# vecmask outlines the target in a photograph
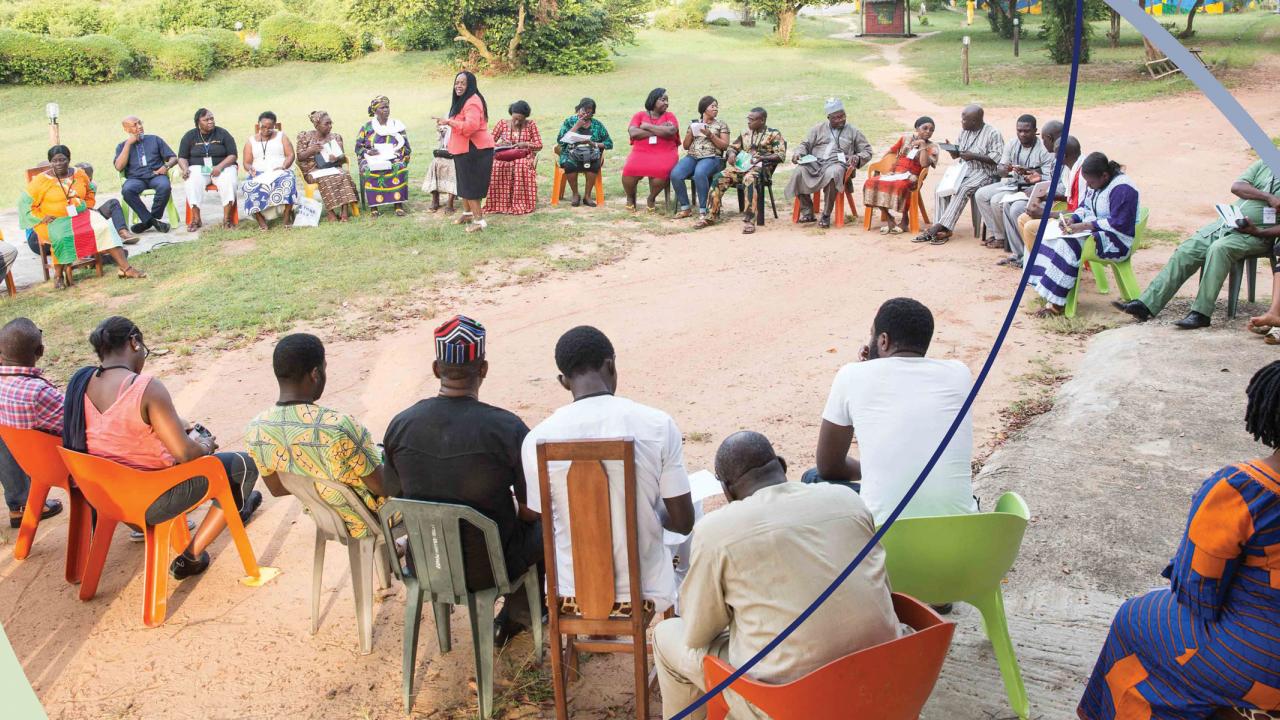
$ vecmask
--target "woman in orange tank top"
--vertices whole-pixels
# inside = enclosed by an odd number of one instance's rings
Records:
[[[240,517],[246,523],[262,501],[261,493],[252,489],[259,475],[255,465],[246,453],[218,452],[214,437],[197,424],[186,422],[178,415],[169,392],[158,379],[141,373],[149,352],[139,328],[127,318],[115,316],[103,321],[89,336],[101,365],[92,373],[84,392],[84,417],[85,443],[89,453],[140,470],[162,469],[207,455],[215,455],[225,466]],[[227,524],[222,509],[214,505],[208,512],[184,553],[174,560],[169,572],[177,581],[205,572],[211,559],[205,549]],[[151,512],[171,517],[184,510],[207,490],[207,480],[198,476],[183,483],[157,501]]]

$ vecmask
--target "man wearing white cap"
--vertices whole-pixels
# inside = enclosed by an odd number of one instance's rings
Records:
[[[801,201],[801,223],[814,222],[814,209],[811,195],[821,190],[824,203],[821,218],[817,220],[819,227],[829,227],[836,193],[849,183],[857,169],[869,161],[873,150],[861,131],[847,123],[847,117],[842,101],[832,98],[825,103],[827,121],[813,127],[796,149],[793,160],[798,165],[788,185],[788,195]]]

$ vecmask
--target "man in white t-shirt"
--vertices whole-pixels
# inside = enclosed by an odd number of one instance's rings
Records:
[[[971,374],[963,362],[925,358],[935,326],[929,309],[914,299],[894,298],[882,304],[873,322],[870,343],[861,350],[862,362],[847,364],[837,373],[823,415],[816,456],[817,468],[806,473],[803,482],[843,482],[858,490],[879,527],[886,520],[928,463],[962,406],[973,382]],[[952,439],[901,517],[934,516],[977,512],[977,502],[971,491],[973,426],[971,412],[965,416]],[[860,458],[847,456],[856,433]]]
[[[521,452],[528,484],[528,508],[552,519],[556,550],[558,590],[562,597],[574,597],[573,551],[602,552],[604,548],[573,548],[563,512],[568,504],[566,477],[569,463],[549,463],[552,505],[557,509],[549,514],[542,508],[536,449],[539,440],[577,440],[634,437],[638,543],[643,598],[654,603],[655,612],[661,613],[676,602],[677,589],[672,557],[663,542],[663,528],[685,535],[693,529],[694,514],[689,481],[683,461],[682,435],[668,414],[615,395],[617,380],[614,349],[607,337],[595,327],[580,326],[567,331],[554,348],[560,384],[574,396],[574,401],[555,412],[526,435]],[[616,600],[629,601],[622,464],[607,461],[612,519]]]

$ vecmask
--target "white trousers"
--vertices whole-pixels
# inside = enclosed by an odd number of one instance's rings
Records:
[[[188,179],[184,183],[185,194],[188,204],[197,207],[203,203],[207,185],[212,184],[216,190],[220,205],[224,206],[236,203],[237,173],[235,166],[225,168],[217,177],[203,174],[199,165],[192,165]]]

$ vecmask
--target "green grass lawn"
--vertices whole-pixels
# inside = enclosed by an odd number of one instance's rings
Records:
[[[993,34],[985,15],[977,14],[973,27],[962,27],[963,13],[936,11],[929,15],[930,26],[916,28],[918,33],[937,32],[904,49],[904,59],[919,71],[916,89],[938,102],[956,105],[978,100],[989,106],[1045,106],[1065,103],[1070,67],[1053,64],[1036,35],[1041,24],[1038,16],[1022,15],[1025,25],[1018,58],[1013,57],[1012,42]],[[1088,107],[1118,102],[1142,100],[1195,89],[1181,74],[1152,82],[1144,67],[1145,56],[1140,34],[1123,21],[1118,48],[1111,48],[1107,37],[1109,22],[1093,22],[1095,33],[1090,64],[1082,66],[1077,93],[1077,106]],[[1198,15],[1195,22],[1196,36],[1184,44],[1202,49],[1204,58],[1228,87],[1266,54],[1280,55],[1280,14],[1257,11],[1216,16]],[[971,36],[971,84],[966,87],[960,82],[962,36]],[[1163,22],[1176,22],[1180,30],[1185,24],[1186,15],[1161,18]]]
[[[6,316],[28,315],[44,328],[50,366],[59,374],[85,361],[87,332],[106,314],[127,314],[159,342],[183,353],[194,340],[237,343],[321,317],[337,333],[358,333],[369,326],[356,316],[380,315],[445,273],[471,273],[485,261],[533,258],[521,271],[591,264],[637,234],[679,232],[689,228],[646,213],[631,217],[616,204],[595,211],[541,208],[530,217],[494,219],[483,236],[471,236],[427,214],[420,186],[435,138],[431,116],[444,114],[452,73],[438,53],[379,53],[346,65],[287,64],[281,67],[224,72],[203,83],[130,82],[93,87],[0,87],[0,122],[7,156],[24,168],[44,158],[47,142],[43,104],[54,100],[62,105],[62,138],[78,160],[93,162],[106,191],[119,187],[109,162],[121,132],[117,118],[135,112],[175,147],[197,106],[210,107],[242,143],[260,110],[275,110],[291,135],[304,127],[309,110],[327,109],[350,147],[372,95],[387,94],[395,115],[406,123],[415,149],[411,178],[415,192],[409,218],[363,218],[355,223],[259,234],[249,223],[234,231],[208,230],[199,241],[157,249],[137,261],[152,276],[145,281],[86,280],[70,291],[54,292],[49,284],[24,291],[6,307]],[[549,150],[560,123],[583,95],[596,98],[602,118],[620,147],[626,148],[626,124],[652,86],[666,86],[680,121],[690,120],[700,95],[718,96],[723,116],[736,133],[752,105],[771,109],[770,122],[793,142],[822,117],[823,99],[834,94],[846,98],[853,118],[880,151],[898,127],[876,109],[890,105],[857,71],[856,61],[872,51],[851,43],[822,38],[832,23],[801,21],[797,47],[781,48],[772,43],[768,26],[715,28],[677,33],[643,31],[638,45],[623,49],[616,71],[604,75],[572,78],[525,75],[480,79],[495,123],[516,98],[530,102],[548,148],[540,162],[541,198],[545,203],[554,162]],[[606,196],[615,201],[620,195],[621,152],[606,158]],[[0,195],[16,198],[22,186],[19,170],[0,175]],[[580,254],[558,252],[562,246],[597,241],[600,246]]]

